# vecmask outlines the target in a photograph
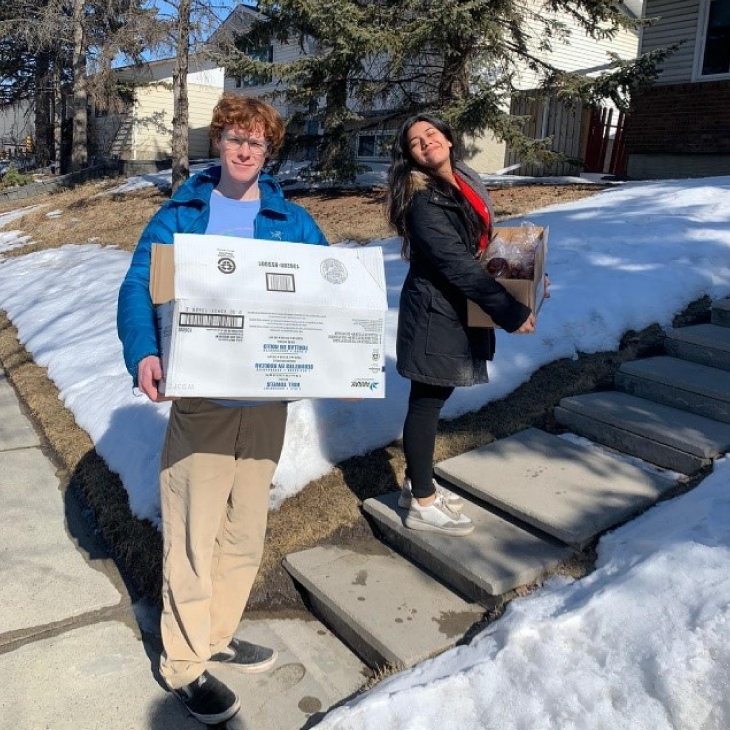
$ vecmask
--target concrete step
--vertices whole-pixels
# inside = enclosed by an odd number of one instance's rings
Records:
[[[730,299],[724,299],[713,301],[711,312],[711,323],[715,325],[726,327],[730,327]]]
[[[580,548],[604,531],[624,521],[647,507],[675,486],[674,481],[658,474],[648,472],[615,456],[573,443],[554,435],[532,428],[437,464],[434,469],[438,475],[484,501],[568,544]]]
[[[430,532],[411,530],[404,526],[405,511],[397,507],[398,493],[394,492],[380,497],[366,500],[363,507],[373,519],[384,538],[400,552],[428,570],[454,589],[487,607],[497,605],[499,596],[519,586],[531,584],[572,556],[572,550],[547,536],[540,535],[528,527],[515,524],[510,518],[504,518],[482,505],[466,500],[464,511],[475,523],[475,531],[468,536],[457,538]]]
[[[484,610],[479,605],[466,601],[401,556],[384,546],[374,552],[371,546],[362,551],[332,546],[322,546],[288,555],[284,562],[285,567],[293,577],[309,594],[313,607],[326,623],[372,667],[380,667],[388,664],[409,667],[454,646],[474,624],[483,618]]]
[[[730,370],[730,327],[719,326],[712,324],[701,324],[676,329],[670,332],[665,340],[665,349],[670,356],[703,364],[712,367]]]
[[[725,423],[730,423],[730,372],[685,360],[662,356],[623,363],[616,374],[614,382],[617,389],[638,397],[653,401]]]
[[[730,449],[730,425],[719,422],[617,391],[611,391],[564,398],[554,412],[558,423],[585,437],[666,468],[689,474]]]

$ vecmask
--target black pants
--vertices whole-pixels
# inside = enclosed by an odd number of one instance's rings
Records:
[[[403,431],[403,441],[406,464],[406,476],[411,480],[413,497],[424,498],[431,496],[435,491],[432,482],[433,474],[433,461],[436,433],[440,412],[444,404],[453,392],[454,387],[430,385],[412,380],[408,408]]]

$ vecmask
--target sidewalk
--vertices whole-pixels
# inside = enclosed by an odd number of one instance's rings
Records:
[[[157,608],[132,604],[119,573],[90,530],[72,490],[67,490],[41,447],[41,441],[28,420],[4,374],[0,370],[0,503],[3,507],[0,554],[0,730],[184,730],[204,727],[186,713],[178,701],[161,687],[157,674],[159,649]],[[313,725],[327,708],[356,691],[366,678],[365,666],[320,624],[303,613],[292,618],[267,618],[243,621],[236,635],[276,647],[281,655],[276,667],[267,674],[244,675],[228,669],[215,672],[238,692],[243,709],[227,726],[249,730],[294,730]]]

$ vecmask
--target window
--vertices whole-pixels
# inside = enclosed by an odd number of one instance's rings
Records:
[[[357,143],[357,158],[389,158],[391,146],[396,133],[395,130],[368,130],[358,134]]]
[[[701,9],[699,29],[696,77],[708,79],[730,77],[730,0],[704,0]]]
[[[273,63],[273,45],[269,45],[264,47],[247,51],[246,54],[253,60]],[[254,78],[247,76],[235,76],[235,88],[245,88],[260,85],[260,82]]]

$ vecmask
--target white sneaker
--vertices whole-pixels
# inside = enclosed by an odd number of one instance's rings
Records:
[[[437,494],[434,502],[426,506],[421,506],[416,499],[412,499],[405,521],[405,526],[411,529],[437,532],[457,536],[466,536],[474,530],[474,523],[465,515],[452,511],[441,496]]]
[[[461,497],[438,484],[436,480],[432,480],[433,486],[436,494],[441,496],[451,511],[459,513],[463,510],[464,503]],[[410,479],[405,477],[398,501],[398,506],[403,509],[410,508],[412,500],[412,487]]]

